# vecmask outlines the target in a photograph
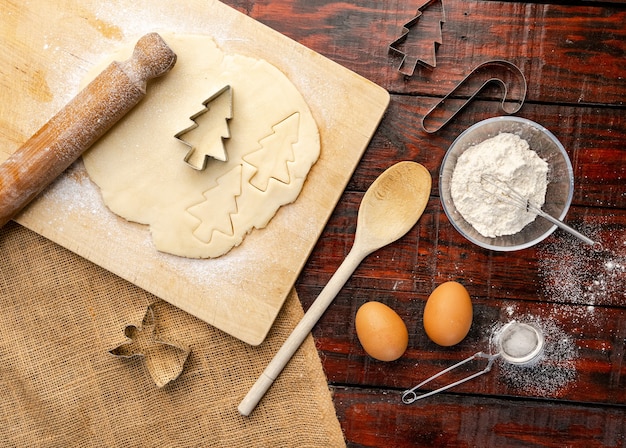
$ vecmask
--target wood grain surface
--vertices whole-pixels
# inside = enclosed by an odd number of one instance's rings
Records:
[[[626,121],[626,4],[622,1],[545,0],[535,1],[444,0],[445,16],[435,69],[418,67],[411,78],[397,72],[397,59],[388,54],[388,46],[427,1],[225,0],[226,4],[390,91],[391,103],[298,278],[296,288],[306,310],[352,247],[358,206],[365,190],[384,169],[399,160],[414,160],[426,166],[434,177],[431,197],[420,223],[403,239],[367,257],[313,331],[348,447],[626,447]],[[519,66],[528,80],[527,100],[517,115],[539,122],[556,135],[568,152],[574,168],[575,192],[567,223],[603,241],[605,251],[593,254],[560,230],[536,247],[513,253],[499,253],[477,248],[458,234],[442,211],[438,191],[438,169],[447,148],[462,131],[479,120],[498,114],[499,91],[490,89],[449,125],[435,134],[426,134],[420,127],[421,116],[480,63],[494,58],[510,60]],[[0,76],[1,92],[7,92],[7,80],[20,75],[23,82],[2,97],[7,110],[17,109],[18,98],[27,98],[37,106],[30,115],[2,114],[1,144],[16,147],[41,125],[41,118],[54,112],[54,88],[73,82],[58,71],[49,71],[40,62],[52,48],[67,48],[58,54],[58,65],[75,64],[84,72],[95,55],[104,52],[111,41],[120,40],[129,22],[115,26],[82,9],[75,17],[65,17],[68,28],[80,25],[94,46],[82,50],[70,31],[54,35],[51,24],[60,13],[31,10],[30,17],[43,24],[38,37],[4,17],[3,31],[19,37],[4,43],[14,57],[7,76]],[[494,325],[514,319],[530,319],[543,325],[551,339],[549,363],[541,370],[515,370],[499,362],[490,373],[446,392],[408,406],[399,401],[402,391],[477,351],[488,349]],[[422,328],[422,312],[433,287],[447,280],[458,280],[466,286],[474,303],[474,320],[468,337],[459,345],[444,349],[429,341]],[[383,301],[405,319],[409,332],[409,348],[402,358],[389,364],[366,357],[354,331],[354,316],[360,305],[370,300]],[[144,8],[133,20],[157,20],[180,27],[168,10]],[[124,15],[120,1],[103,7],[111,13]],[[482,367],[473,363],[451,377],[463,376]],[[201,29],[203,18],[196,17],[184,26]],[[23,2],[8,2],[8,13]]]
[[[349,447],[405,447],[426,446],[471,447],[547,446],[626,447],[626,36],[626,6],[623,2],[551,1],[542,2],[444,1],[446,16],[435,69],[418,68],[410,79],[396,72],[396,60],[388,54],[387,45],[398,37],[403,24],[409,21],[425,1],[385,2],[370,0],[354,2],[278,0],[274,1],[228,0],[232,6],[388,89],[392,94],[391,105],[297,282],[297,290],[306,310],[352,246],[358,205],[364,191],[387,166],[398,160],[414,160],[425,165],[433,175],[432,197],[420,222],[406,237],[366,259],[313,331]],[[443,130],[429,136],[420,127],[421,116],[479,63],[496,58],[517,63],[528,79],[528,96],[518,115],[536,121],[551,130],[564,145],[573,164],[575,179],[573,204],[566,219],[569,224],[603,241],[606,251],[594,254],[559,230],[538,246],[518,252],[498,253],[475,247],[455,231],[442,211],[438,195],[438,173],[443,154],[459,133],[479,120],[498,114],[498,91],[490,91]],[[513,319],[529,319],[540,322],[562,346],[553,348],[552,363],[540,371],[515,372],[499,362],[490,373],[447,392],[408,406],[400,403],[401,392],[433,374],[488,346],[493,325]],[[458,346],[444,349],[429,341],[423,330],[421,313],[433,287],[447,280],[459,280],[469,289],[474,305],[474,321],[468,337]],[[409,328],[409,348],[400,361],[381,363],[366,356],[356,337],[353,318],[359,306],[369,300],[380,300],[399,312]],[[473,364],[458,373],[460,377],[483,367]]]

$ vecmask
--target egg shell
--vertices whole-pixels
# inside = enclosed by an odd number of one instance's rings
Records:
[[[450,281],[440,284],[430,295],[425,306],[423,317],[424,328],[429,338],[438,345],[445,346],[451,346],[459,343],[468,335],[473,319],[473,309],[471,299],[467,290],[461,283]]]
[[[375,301],[371,301],[362,305],[356,313],[355,324],[357,336],[363,348],[371,357],[381,361],[393,361],[401,357],[404,353],[408,345],[408,333],[406,325],[400,316],[392,309],[386,305]]]

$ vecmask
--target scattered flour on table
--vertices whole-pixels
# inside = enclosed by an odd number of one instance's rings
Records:
[[[566,232],[558,232],[538,248],[538,267],[544,293],[552,302],[586,305],[586,310],[591,314],[595,305],[613,305],[622,303],[626,297],[626,230],[603,223],[601,218],[597,218],[595,222],[590,222],[577,226],[578,230],[602,245],[602,250],[594,250]]]
[[[456,208],[466,221],[485,237],[493,237],[516,234],[536,218],[536,214],[527,211],[525,207],[513,203],[503,195],[501,190],[498,186],[500,181],[521,195],[528,201],[540,208],[544,204],[547,185],[548,164],[531,149],[527,141],[512,133],[502,133],[467,149],[458,159],[451,178],[451,195]],[[497,185],[485,179],[485,175],[497,181]]]
[[[608,356],[612,349],[610,337],[594,340],[593,335],[604,330],[604,315],[597,312],[597,306],[610,306],[622,303],[626,296],[626,229],[616,225],[610,225],[601,217],[590,218],[588,222],[575,228],[602,245],[602,250],[597,251],[582,243],[575,237],[565,232],[557,232],[538,247],[537,252],[539,274],[542,284],[541,295],[556,305],[541,318],[523,313],[519,316],[517,306],[509,304],[504,311],[506,317],[535,325],[543,331],[545,339],[544,354],[534,362],[525,366],[517,366],[501,361],[499,367],[501,380],[510,387],[543,397],[557,397],[574,382],[577,374],[576,361],[579,355],[579,349],[600,351],[601,356]],[[494,325],[491,340],[491,350],[495,352],[498,333],[504,324]],[[568,326],[581,334],[568,334],[557,324],[561,319],[569,322]]]
[[[511,388],[540,397],[556,397],[574,381],[577,373],[575,363],[578,353],[578,349],[572,337],[564,332],[552,319],[544,319],[533,316],[525,316],[515,320],[536,326],[544,335],[544,346],[543,353],[534,360],[522,365],[515,365],[500,359],[498,364],[500,379]],[[490,341],[492,353],[498,352],[497,342],[501,331],[505,324],[499,323],[494,326]]]

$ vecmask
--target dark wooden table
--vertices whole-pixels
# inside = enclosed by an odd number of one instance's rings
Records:
[[[583,1],[504,2],[465,0],[444,0],[445,19],[433,69],[418,65],[412,77],[403,76],[397,69],[398,60],[388,53],[388,45],[402,34],[402,26],[423,10],[418,27],[432,21],[435,3],[413,0],[403,2],[307,0],[226,0],[228,4],[386,88],[392,95],[390,107],[296,284],[305,309],[311,304],[352,246],[357,210],[364,191],[385,168],[400,160],[414,160],[426,166],[433,176],[433,189],[427,209],[417,226],[404,238],[368,257],[343,289],[313,332],[334,397],[336,410],[349,446],[498,446],[626,446],[626,4]],[[477,247],[458,234],[443,213],[438,194],[438,171],[446,149],[463,130],[482,119],[499,114],[497,91],[487,92],[444,129],[429,135],[419,126],[423,114],[477,65],[490,59],[505,59],[518,65],[528,79],[527,99],[517,115],[540,123],[554,133],[567,149],[575,173],[575,193],[566,222],[604,243],[604,252],[593,252],[559,229],[536,247],[514,252],[494,252]],[[514,319],[534,322],[544,330],[547,342],[544,359],[534,368],[515,368],[498,361],[492,371],[460,386],[411,405],[401,404],[401,392],[444,368],[490,346],[490,337],[495,326]],[[428,296],[435,287],[448,279],[464,283],[473,299],[474,321],[464,342],[449,348],[438,347],[425,336],[421,314]],[[359,306],[369,300],[383,301],[398,312],[409,329],[409,348],[402,358],[389,364],[366,357],[355,334],[354,317]],[[469,363],[454,378],[483,368]]]

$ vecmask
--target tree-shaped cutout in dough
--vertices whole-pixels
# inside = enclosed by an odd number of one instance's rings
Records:
[[[243,160],[255,168],[255,173],[250,179],[249,183],[259,190],[265,192],[271,179],[275,179],[285,184],[290,184],[290,177],[288,163],[295,160],[294,156],[293,145],[298,142],[299,118],[299,113],[294,113],[272,127],[273,133],[259,140],[260,148],[243,157]]]
[[[190,127],[176,134],[175,137],[190,148],[185,157],[185,162],[195,169],[204,171],[209,157],[222,161],[227,161],[227,155],[223,140],[230,138],[230,133],[228,122],[233,116],[232,97],[232,89],[228,84],[203,102],[204,108],[189,118],[195,123]]]
[[[234,231],[231,215],[238,213],[236,198],[241,195],[242,184],[242,166],[238,165],[216,180],[217,185],[203,193],[205,200],[191,207],[187,210],[191,215],[200,220],[200,224],[193,232],[194,236],[203,242],[209,244],[213,236],[214,232],[220,232],[229,236],[233,235]],[[215,212],[219,209],[219,213]]]

